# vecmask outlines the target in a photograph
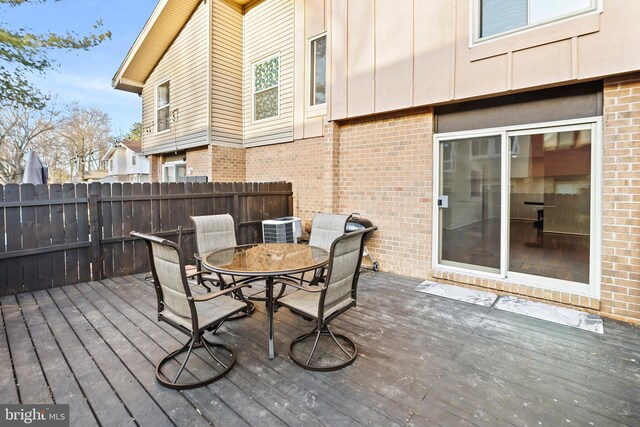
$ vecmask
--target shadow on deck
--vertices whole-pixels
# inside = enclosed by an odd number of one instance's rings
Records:
[[[0,327],[0,403],[69,403],[71,410],[71,425],[265,425],[346,426],[363,424],[380,426],[403,425],[551,425],[640,425],[640,329],[606,319],[604,336],[412,291],[420,281],[382,273],[366,273],[361,277],[358,306],[333,322],[336,328],[355,338],[360,353],[354,364],[336,373],[310,373],[294,365],[287,356],[290,340],[311,328],[308,323],[282,308],[276,315],[276,359],[267,360],[266,312],[262,304],[249,319],[224,324],[218,336],[237,350],[237,364],[227,377],[207,387],[180,392],[161,387],[155,380],[154,363],[186,338],[168,325],[156,322],[154,289],[138,275],[0,298],[3,323]]]

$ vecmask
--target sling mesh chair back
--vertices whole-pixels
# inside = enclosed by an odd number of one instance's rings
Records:
[[[321,213],[317,213],[313,218],[310,238],[309,243],[312,246],[318,247],[329,251],[334,240],[344,234],[346,225],[350,215]]]
[[[203,271],[202,262],[202,256],[209,253],[230,248],[234,248],[237,244],[235,230],[235,224],[232,216],[228,214],[219,214],[217,215],[193,216],[190,218],[194,224],[195,232],[197,253],[195,256],[199,272],[198,277],[198,284],[202,285],[209,289],[203,282],[208,282],[223,289],[229,286],[234,286],[241,283],[247,283],[254,282],[256,279],[248,278],[237,280],[232,275],[215,274]],[[240,288],[238,291],[234,292],[234,297],[245,302],[245,297]],[[233,318],[237,319],[245,317],[246,313],[243,313]],[[248,313],[253,311],[253,303],[249,302],[251,309]]]
[[[328,371],[340,369],[352,363],[357,355],[357,347],[352,340],[343,335],[333,333],[329,325],[333,319],[356,305],[358,281],[363,252],[364,238],[367,233],[374,231],[378,227],[372,227],[343,235],[334,240],[331,245],[326,280],[318,286],[292,285],[299,290],[281,298],[278,303],[301,315],[314,321],[316,325],[312,331],[293,340],[290,346],[290,356],[295,363],[304,368],[319,371]],[[318,344],[322,335],[330,339],[329,344],[320,349]],[[313,344],[309,350],[312,338]]]
[[[247,303],[232,298],[228,295],[244,285],[235,286],[215,293],[193,294],[188,284],[183,254],[179,246],[168,240],[135,231],[130,235],[144,240],[148,246],[152,275],[157,298],[158,320],[169,324],[190,337],[185,345],[162,358],[156,366],[156,378],[162,385],[176,389],[187,389],[203,386],[221,378],[229,372],[235,363],[235,354],[232,349],[223,344],[210,342],[203,335],[207,330],[216,333],[225,320],[238,313],[249,310]],[[212,359],[213,363],[208,363],[206,373],[199,369],[185,369],[192,353],[202,347],[206,353],[200,357],[204,360]],[[177,358],[183,354],[185,358],[180,362]],[[203,366],[197,362],[198,367]]]
[[[346,224],[351,215],[321,213],[317,213],[313,218],[309,245],[321,248],[327,251],[329,251],[334,240],[343,235],[345,231]],[[316,284],[324,279],[325,268],[320,268],[313,272],[312,280],[305,280],[305,273],[290,278],[299,279],[301,285],[304,282]]]
[[[195,226],[195,236],[197,253],[195,255],[197,272],[196,277],[198,284],[203,286],[210,291],[210,288],[204,283],[207,282],[215,286],[220,286],[224,287],[225,281],[233,282],[232,277],[220,277],[216,278],[213,274],[203,271],[202,264],[202,256],[207,253],[229,248],[236,246],[235,226],[233,218],[228,214],[196,216],[190,217]]]

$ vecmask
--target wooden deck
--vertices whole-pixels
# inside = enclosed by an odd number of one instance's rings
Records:
[[[238,363],[227,377],[207,387],[181,392],[165,389],[156,383],[153,364],[169,350],[177,348],[185,336],[156,320],[154,289],[138,275],[1,298],[0,347],[0,403],[70,403],[72,425],[84,426],[97,425],[185,426],[194,425],[282,425],[327,426],[376,425],[595,426],[640,425],[640,329],[606,319],[604,336],[486,308],[462,303],[412,291],[420,281],[382,273],[366,273],[360,281],[359,306],[335,321],[336,329],[346,331],[359,345],[360,355],[353,365],[332,374],[303,371],[289,360],[287,353],[289,340],[310,328],[307,322],[282,309],[276,315],[277,358],[267,360],[266,317],[263,305],[248,319],[224,324],[219,337],[237,349]]]

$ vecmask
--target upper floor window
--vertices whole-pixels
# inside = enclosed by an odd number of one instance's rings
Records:
[[[324,105],[326,104],[326,35],[321,35],[310,40],[310,94],[309,105],[312,107]]]
[[[253,121],[257,121],[279,116],[279,96],[280,74],[280,56],[277,54],[253,64]]]
[[[136,164],[136,155],[134,155],[136,154],[132,155],[131,159],[132,161],[132,165],[135,166]]]
[[[109,160],[109,171],[113,171],[113,160],[111,160],[113,159]]]
[[[157,133],[170,130],[170,81],[166,80],[156,86],[156,131]]]
[[[504,34],[557,20],[592,11],[596,9],[598,0],[476,0],[476,7],[479,12],[476,20],[477,24],[475,33],[478,40]]]

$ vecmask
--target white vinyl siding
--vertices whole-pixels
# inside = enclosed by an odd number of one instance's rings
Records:
[[[294,72],[294,0],[268,0],[248,10],[244,16],[243,86],[244,108],[243,114],[244,122],[244,140],[245,146],[254,146],[293,141]],[[252,97],[253,71],[253,65],[274,55],[279,54],[280,61],[279,110],[279,116],[254,122],[253,117],[253,101]]]
[[[181,32],[167,51],[145,83],[142,93],[143,115],[142,113],[144,154],[160,153],[182,149],[200,146],[208,144],[208,128],[209,120],[207,116],[208,106],[208,45],[207,41],[209,28],[208,21],[208,5],[201,3]],[[155,92],[156,85],[169,78],[171,82],[171,117],[170,130],[159,134],[155,134],[156,97]]]
[[[226,145],[231,144],[242,145],[243,141],[242,116],[242,36],[243,21],[241,8],[233,5],[223,0],[212,0],[211,69],[211,143]]]

